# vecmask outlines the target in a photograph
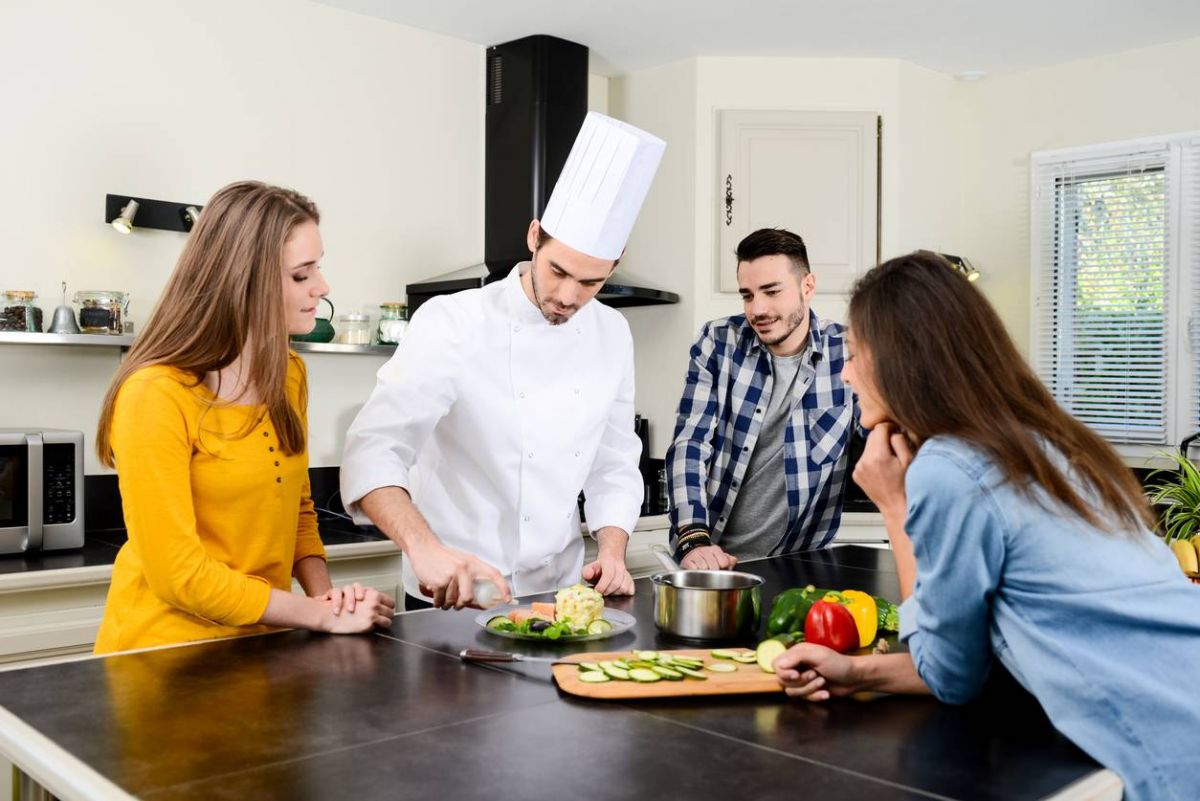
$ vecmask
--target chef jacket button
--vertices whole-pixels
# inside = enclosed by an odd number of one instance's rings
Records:
[[[574,455],[577,459],[581,454],[581,452],[577,450],[577,451],[574,452]]]
[[[749,450],[749,447],[747,446],[743,446],[742,451],[745,452]]]
[[[523,521],[526,522],[530,522],[530,518],[531,519],[529,515],[525,515],[524,517],[523,515]]]
[[[529,459],[533,459],[534,457],[534,453],[529,451],[528,456]]]
[[[278,467],[280,466],[280,462],[279,461],[275,461],[274,464],[274,466]]]
[[[520,399],[521,397],[522,399],[526,397],[526,393],[522,392],[520,392],[519,395]]]
[[[757,414],[761,414],[763,410],[762,409],[761,407],[755,410]]]
[[[515,325],[513,328],[514,333],[515,332],[519,332],[520,331],[520,327],[519,325]]]
[[[282,480],[281,477],[277,476],[276,478],[276,482],[280,484]]]
[[[268,437],[270,432],[264,431],[263,434],[264,437]]]
[[[580,390],[577,386],[575,389],[574,387],[574,394],[580,394]]]
[[[269,446],[269,452],[274,452],[275,450],[274,446]]]

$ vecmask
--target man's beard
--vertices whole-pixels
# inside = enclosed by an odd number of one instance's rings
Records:
[[[560,325],[568,321],[570,317],[560,315],[547,311],[539,290],[537,276],[536,261],[537,255],[535,250],[530,270],[531,282],[535,301],[539,310],[543,315],[547,322],[555,326]]]
[[[760,340],[766,345],[770,346],[774,346],[779,344],[786,340],[805,320],[804,309],[798,309],[787,316],[785,323],[786,329],[783,333],[772,339],[768,340],[759,335]],[[767,318],[760,316],[749,321],[753,324],[760,322]]]

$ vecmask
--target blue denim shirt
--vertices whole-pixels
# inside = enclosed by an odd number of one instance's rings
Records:
[[[1189,584],[1169,550],[1149,532],[1104,533],[1039,494],[1042,502],[1017,492],[983,452],[957,438],[935,437],[925,443],[907,471],[907,532],[913,543],[918,572],[913,594],[901,607],[901,638],[907,642],[919,674],[939,700],[961,704],[977,694],[996,658],[1038,699],[1056,728],[1091,756],[1122,777],[1126,799],[1196,799],[1200,793],[1200,704],[1195,693],[1200,669],[1200,587]]]

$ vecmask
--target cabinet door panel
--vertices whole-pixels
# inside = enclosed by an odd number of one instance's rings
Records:
[[[718,178],[717,247],[714,268],[718,292],[737,292],[735,265],[730,255],[745,235],[764,226],[790,229],[805,239],[819,294],[845,294],[857,278],[878,259],[878,116],[870,112],[738,111],[719,112],[721,167]]]

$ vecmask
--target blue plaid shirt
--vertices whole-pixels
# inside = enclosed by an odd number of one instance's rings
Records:
[[[680,532],[701,526],[718,545],[758,438],[773,383],[771,355],[742,314],[707,322],[690,351],[690,362],[677,417],[674,440],[666,456],[671,529],[670,544],[674,551]],[[825,547],[835,536],[840,520],[850,439],[859,413],[853,392],[842,381],[844,325],[821,322],[810,309],[811,360],[801,366],[808,388],[794,407],[786,430],[784,455],[788,524],[770,555]]]

